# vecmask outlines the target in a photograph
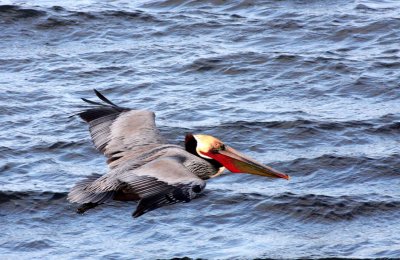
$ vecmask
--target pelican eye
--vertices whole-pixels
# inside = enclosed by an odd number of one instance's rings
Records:
[[[222,151],[226,149],[224,144],[220,144],[222,145],[215,147],[210,151],[213,153],[219,153],[217,152]]]

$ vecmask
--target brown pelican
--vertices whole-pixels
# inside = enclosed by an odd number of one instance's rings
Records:
[[[234,173],[247,173],[271,177],[289,179],[289,176],[276,170],[250,159],[212,136],[199,134],[187,134],[185,140],[185,148],[175,145],[167,144],[155,126],[155,115],[152,111],[140,110],[135,110],[118,106],[111,102],[95,89],[96,96],[105,103],[96,102],[82,98],[82,100],[94,106],[77,114],[89,124],[89,130],[95,147],[106,156],[109,169],[105,175],[90,177],[76,184],[68,194],[68,201],[83,204],[77,209],[80,213],[112,199],[126,201],[139,201],[137,208],[133,213],[133,217],[138,217],[145,213],[163,206],[183,202],[189,202],[202,192],[206,185],[205,180],[220,175],[225,168]]]

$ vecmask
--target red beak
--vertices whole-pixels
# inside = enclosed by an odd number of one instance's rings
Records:
[[[226,168],[230,171],[234,173],[248,173],[257,175],[270,177],[277,178],[283,178],[289,180],[289,176],[270,167],[257,162],[243,155],[237,151],[230,147],[226,146],[225,145],[225,149],[212,152],[205,154],[205,155],[210,157],[216,160],[220,163]]]

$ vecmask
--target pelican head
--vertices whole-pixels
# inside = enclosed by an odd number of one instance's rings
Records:
[[[288,180],[289,176],[270,167],[262,164],[252,159],[247,157],[234,149],[225,144],[220,140],[210,135],[192,134],[187,134],[185,140],[185,145],[187,151],[211,162],[218,165],[218,164],[224,167],[234,173],[246,173],[276,178],[283,178]]]

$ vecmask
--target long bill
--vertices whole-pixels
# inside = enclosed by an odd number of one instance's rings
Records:
[[[221,163],[222,165],[230,171],[236,173],[248,173],[257,175],[270,177],[277,178],[283,178],[289,181],[289,176],[286,174],[276,170],[270,167],[257,162],[254,160],[245,156],[231,147],[226,146],[225,150],[221,150],[215,153],[206,155],[209,156]]]

